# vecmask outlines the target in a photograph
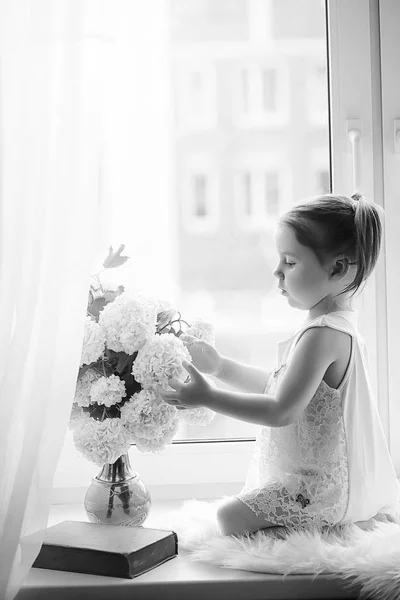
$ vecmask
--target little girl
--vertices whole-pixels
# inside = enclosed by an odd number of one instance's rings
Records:
[[[378,207],[357,193],[351,197],[324,195],[295,206],[280,219],[276,235],[276,243],[279,261],[274,271],[281,294],[292,307],[306,311],[307,316],[302,326],[288,339],[278,344],[279,367],[270,372],[222,356],[213,346],[189,336],[183,338],[192,356],[192,364],[184,363],[191,380],[184,384],[173,378],[169,380],[172,391],[159,390],[165,401],[180,408],[206,406],[219,413],[261,426],[246,482],[242,490],[219,507],[217,515],[221,532],[226,535],[240,535],[271,527],[299,528],[313,526],[324,528],[337,524],[358,523],[396,513],[400,499],[400,489],[369,382],[365,345],[356,325],[356,313],[352,308],[352,298],[373,271],[380,251],[382,227]],[[212,387],[201,372],[213,375],[241,391],[228,391]]]

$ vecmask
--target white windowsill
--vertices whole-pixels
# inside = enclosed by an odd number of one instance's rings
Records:
[[[324,598],[341,599],[358,598],[357,592],[349,592],[342,579],[321,574],[314,580],[311,574],[282,576],[274,574],[264,574],[218,567],[197,561],[191,561],[184,550],[179,550],[179,556],[132,580],[121,579],[32,568],[15,600],[71,600],[129,600],[158,600],[158,598],[178,600],[204,600],[219,600],[223,597],[228,597],[232,600],[263,600]],[[87,520],[83,504],[51,505],[48,523],[49,527],[63,520]],[[155,500],[144,526],[163,529],[164,516],[170,511],[175,511],[183,504],[183,500]]]

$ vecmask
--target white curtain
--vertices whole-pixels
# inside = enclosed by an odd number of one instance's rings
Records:
[[[170,25],[168,14],[168,0],[110,0],[107,4],[107,22],[113,31],[114,43],[105,57],[103,67],[107,83],[105,98],[106,111],[103,182],[105,196],[113,200],[107,203],[106,220],[111,242],[116,246],[122,243],[126,244],[125,254],[132,258],[113,273],[119,283],[130,283],[146,292],[173,302],[178,299],[178,277],[179,215],[175,191],[173,138],[174,130],[171,86],[172,74],[169,43]]]
[[[98,32],[103,6],[102,0],[91,3],[85,0],[0,0],[0,407],[0,598],[10,600],[14,597],[39,550],[42,541],[39,534],[34,543],[25,545],[21,538],[46,527],[52,481],[66,430],[79,366],[90,270],[101,245],[100,216],[99,169],[102,146],[102,103],[101,56],[111,40]]]

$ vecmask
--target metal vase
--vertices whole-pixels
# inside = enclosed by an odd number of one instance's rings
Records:
[[[93,478],[86,494],[84,504],[89,521],[120,526],[140,526],[147,518],[151,504],[151,497],[147,488],[140,478],[138,473],[134,472],[131,467],[128,454],[124,454],[113,463],[104,464],[99,474]]]

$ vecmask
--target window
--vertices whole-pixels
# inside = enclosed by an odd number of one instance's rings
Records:
[[[245,230],[261,231],[266,230],[273,230],[280,212],[283,210],[283,206],[288,205],[288,197],[290,181],[289,169],[275,164],[267,165],[271,158],[261,156],[254,159],[254,163],[249,159],[249,165],[240,169],[236,175],[236,214],[238,227]]]
[[[280,210],[280,192],[279,171],[271,171],[265,173],[264,178],[264,194],[265,212],[265,216],[268,218],[272,217],[273,218],[278,217]]]
[[[278,108],[277,105],[277,73],[276,69],[268,68],[261,68],[262,101],[262,108],[263,112],[267,114],[276,112]]]
[[[195,174],[192,178],[193,187],[194,207],[194,217],[201,219],[207,216],[207,179],[206,175],[202,173],[203,174]]]
[[[254,58],[252,64],[243,64],[238,67],[236,74],[236,84],[233,89],[232,94],[233,120],[235,124],[240,127],[279,126],[286,124],[289,118],[289,86],[287,68],[281,57],[273,59],[272,64],[266,64],[261,52],[256,62]]]
[[[399,205],[400,178],[399,163],[400,151],[397,140],[400,128],[399,117],[400,92],[398,74],[398,58],[400,51],[400,42],[398,34],[398,24],[400,17],[400,4],[395,0],[389,0],[380,4],[380,53],[382,64],[381,80],[383,89],[379,90],[379,80],[374,82],[378,94],[382,93],[382,136],[383,170],[379,162],[379,152],[375,149],[376,158],[373,165],[375,176],[375,195],[378,201],[384,203],[385,213],[385,244],[384,251],[377,274],[377,286],[379,290],[377,297],[377,313],[381,316],[379,322],[376,362],[378,374],[381,374],[378,385],[381,392],[379,399],[379,408],[398,477],[400,473],[400,405],[397,392],[400,388],[400,372],[398,360],[398,341],[400,337],[400,314],[398,308],[398,301],[400,294],[398,259],[400,252],[400,228]],[[375,144],[379,149],[379,140]]]
[[[202,164],[188,166],[186,171],[182,177],[181,209],[182,215],[182,223],[186,230],[191,233],[209,233],[214,232],[218,229],[219,221],[218,192],[217,185],[217,175],[214,168],[206,165],[207,160]]]
[[[149,227],[157,227],[150,199],[169,224],[159,228],[150,245],[143,235],[141,256],[145,257],[138,285],[151,285],[157,262],[168,250],[167,275],[160,268],[160,280],[167,291],[175,290],[174,301],[184,315],[204,315],[216,323],[218,348],[232,358],[269,369],[276,361],[276,345],[304,315],[288,309],[276,291],[276,282],[271,273],[276,263],[272,234],[268,227],[275,215],[301,198],[328,191],[331,179],[334,192],[352,193],[352,158],[346,134],[346,119],[359,118],[362,129],[361,159],[364,193],[386,207],[386,250],[359,306],[360,326],[369,349],[371,381],[383,422],[400,474],[399,409],[397,394],[400,385],[396,354],[399,335],[398,277],[386,277],[386,268],[397,274],[399,234],[398,200],[399,180],[398,157],[393,152],[394,119],[398,118],[399,97],[397,72],[399,4],[392,0],[381,3],[379,21],[377,4],[356,0],[349,2],[327,0],[329,63],[327,53],[325,2],[318,0],[269,0],[223,3],[224,17],[218,12],[219,2],[181,1],[170,2],[174,33],[169,56],[174,107],[173,136],[163,155],[157,154],[157,169],[171,163],[171,192],[165,187],[152,197],[145,180],[143,210],[149,211]],[[184,427],[164,454],[157,456],[135,454],[136,465],[145,482],[160,481],[166,495],[169,484],[196,480],[212,498],[210,488],[222,475],[224,484],[243,482],[243,456],[249,457],[256,427],[218,415],[210,428]],[[151,138],[148,155],[149,173],[154,173],[153,150],[162,147]],[[161,94],[158,118],[168,119]],[[265,22],[253,16],[262,5]],[[384,124],[382,132],[380,106],[381,99]],[[382,60],[382,89],[380,82]]]
[[[204,130],[211,129],[216,126],[217,117],[216,82],[216,78],[215,69],[213,64],[198,65],[186,64],[184,60],[182,63],[178,64],[175,71],[175,80],[174,91],[177,110],[176,119],[178,130]]]

